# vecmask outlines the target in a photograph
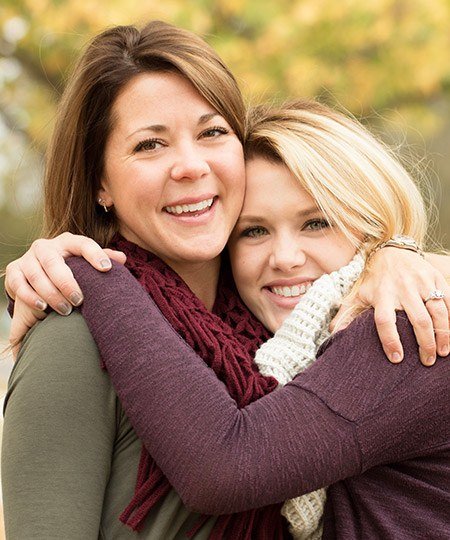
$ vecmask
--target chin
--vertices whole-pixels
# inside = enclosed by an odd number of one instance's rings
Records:
[[[211,261],[217,258],[223,250],[224,248],[221,244],[204,246],[200,240],[194,245],[186,245],[181,249],[177,249],[173,258],[182,261],[190,263],[205,262]]]
[[[215,260],[218,256],[219,257],[224,248],[219,247],[215,249],[199,250],[195,251],[193,250],[187,253],[184,259],[189,262],[194,263],[204,263]]]
[[[272,315],[265,325],[267,329],[273,333],[275,333],[282,325],[290,313],[286,313],[280,314],[281,313],[277,313]]]
[[[275,333],[279,329],[282,324],[282,320],[280,323],[279,317],[273,315],[268,313],[264,313],[253,311],[253,312],[258,319],[264,326],[268,330],[272,333]]]
[[[200,238],[195,241],[194,245],[186,246],[185,254],[185,258],[193,262],[199,261],[206,262],[212,260],[219,256],[225,248],[226,244],[226,240],[220,242],[216,237],[213,242],[208,242],[208,240],[203,240]]]

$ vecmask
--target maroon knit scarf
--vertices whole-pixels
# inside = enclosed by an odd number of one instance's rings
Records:
[[[212,313],[208,311],[177,274],[157,257],[118,235],[113,240],[110,247],[124,252],[127,256],[126,266],[143,287],[151,296],[168,321],[179,334],[215,372],[227,387],[230,394],[241,408],[276,389],[277,380],[260,374],[253,360],[254,353],[260,344],[269,337],[268,332],[246,308],[238,296],[229,271],[222,272],[218,296]],[[209,539],[275,540],[285,538],[285,522],[280,513],[280,503],[272,506],[230,515],[218,516]],[[121,521],[136,531],[142,530],[145,519],[152,507],[173,488],[143,446],[138,471],[134,497],[120,517]],[[192,538],[209,517],[205,515],[189,533]]]

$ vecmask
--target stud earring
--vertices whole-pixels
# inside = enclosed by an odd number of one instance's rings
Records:
[[[109,210],[107,206],[106,207],[105,201],[101,198],[98,199],[98,204],[102,206],[106,214],[107,212],[108,214]]]

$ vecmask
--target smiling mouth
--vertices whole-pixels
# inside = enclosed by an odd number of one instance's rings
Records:
[[[304,283],[300,285],[289,286],[277,287],[268,287],[269,290],[274,294],[278,296],[285,297],[297,297],[302,295],[306,293],[312,285],[312,281],[307,283]]]
[[[172,206],[167,206],[163,208],[167,213],[175,215],[197,215],[208,211],[214,203],[215,197],[198,202],[194,204],[187,204]]]

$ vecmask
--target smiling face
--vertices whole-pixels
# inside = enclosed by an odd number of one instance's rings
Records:
[[[312,283],[324,273],[329,273],[347,264],[355,255],[355,248],[343,233],[332,228],[309,194],[301,187],[298,181],[284,164],[272,162],[260,157],[254,157],[246,165],[247,183],[243,209],[229,243],[230,258],[237,287],[242,298],[248,307],[269,330],[276,331]]]
[[[195,89],[192,84],[178,73],[144,73],[132,79],[119,95],[112,109],[113,127],[106,145],[104,178],[98,194],[108,206],[114,206],[121,233],[127,239],[156,254],[180,274],[193,265],[216,260],[225,245],[241,209],[245,185],[245,175],[242,145],[230,126]]]

